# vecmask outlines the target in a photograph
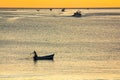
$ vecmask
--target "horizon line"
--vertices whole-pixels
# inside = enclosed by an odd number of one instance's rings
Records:
[[[63,9],[61,8],[70,9],[120,9],[120,7],[79,7],[81,8],[77,7],[55,7],[57,8],[53,7],[0,7],[0,9],[51,9],[49,8],[56,9]]]

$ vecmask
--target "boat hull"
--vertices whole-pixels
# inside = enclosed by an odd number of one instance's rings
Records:
[[[81,17],[81,15],[71,15],[74,17]]]
[[[54,54],[50,55],[44,56],[34,57],[33,56],[34,61],[39,60],[53,60],[54,58]]]

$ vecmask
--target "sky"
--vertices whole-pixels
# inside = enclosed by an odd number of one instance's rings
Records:
[[[120,7],[120,0],[0,0],[0,7],[16,7],[31,8],[51,8],[49,7],[54,8],[64,8],[62,7],[67,8],[92,8],[90,7],[94,8],[98,7],[96,8],[100,7],[104,8],[105,7]]]

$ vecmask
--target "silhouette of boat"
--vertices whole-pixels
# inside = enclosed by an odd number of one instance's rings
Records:
[[[51,11],[52,11],[52,8],[48,9]]]
[[[36,11],[40,11],[38,8]]]
[[[33,52],[34,56],[33,57],[34,61],[41,60],[53,60],[54,58],[54,54],[52,54],[44,56],[38,56],[36,52],[36,51]]]
[[[82,16],[81,11],[77,11],[71,16],[77,17],[81,17]]]
[[[65,12],[65,8],[61,8],[63,9],[60,11]]]

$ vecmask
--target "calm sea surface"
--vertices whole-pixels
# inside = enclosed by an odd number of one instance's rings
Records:
[[[70,16],[78,9],[67,9],[63,12],[59,9],[54,9],[50,12],[49,9],[40,9],[40,11],[36,11],[36,9],[26,9],[8,10],[0,9],[0,80],[120,80],[120,9],[80,9],[83,17],[79,18],[73,17]],[[32,57],[34,56],[29,54],[35,50],[40,55],[46,55],[54,53],[55,54],[54,61],[40,61],[34,62]]]

